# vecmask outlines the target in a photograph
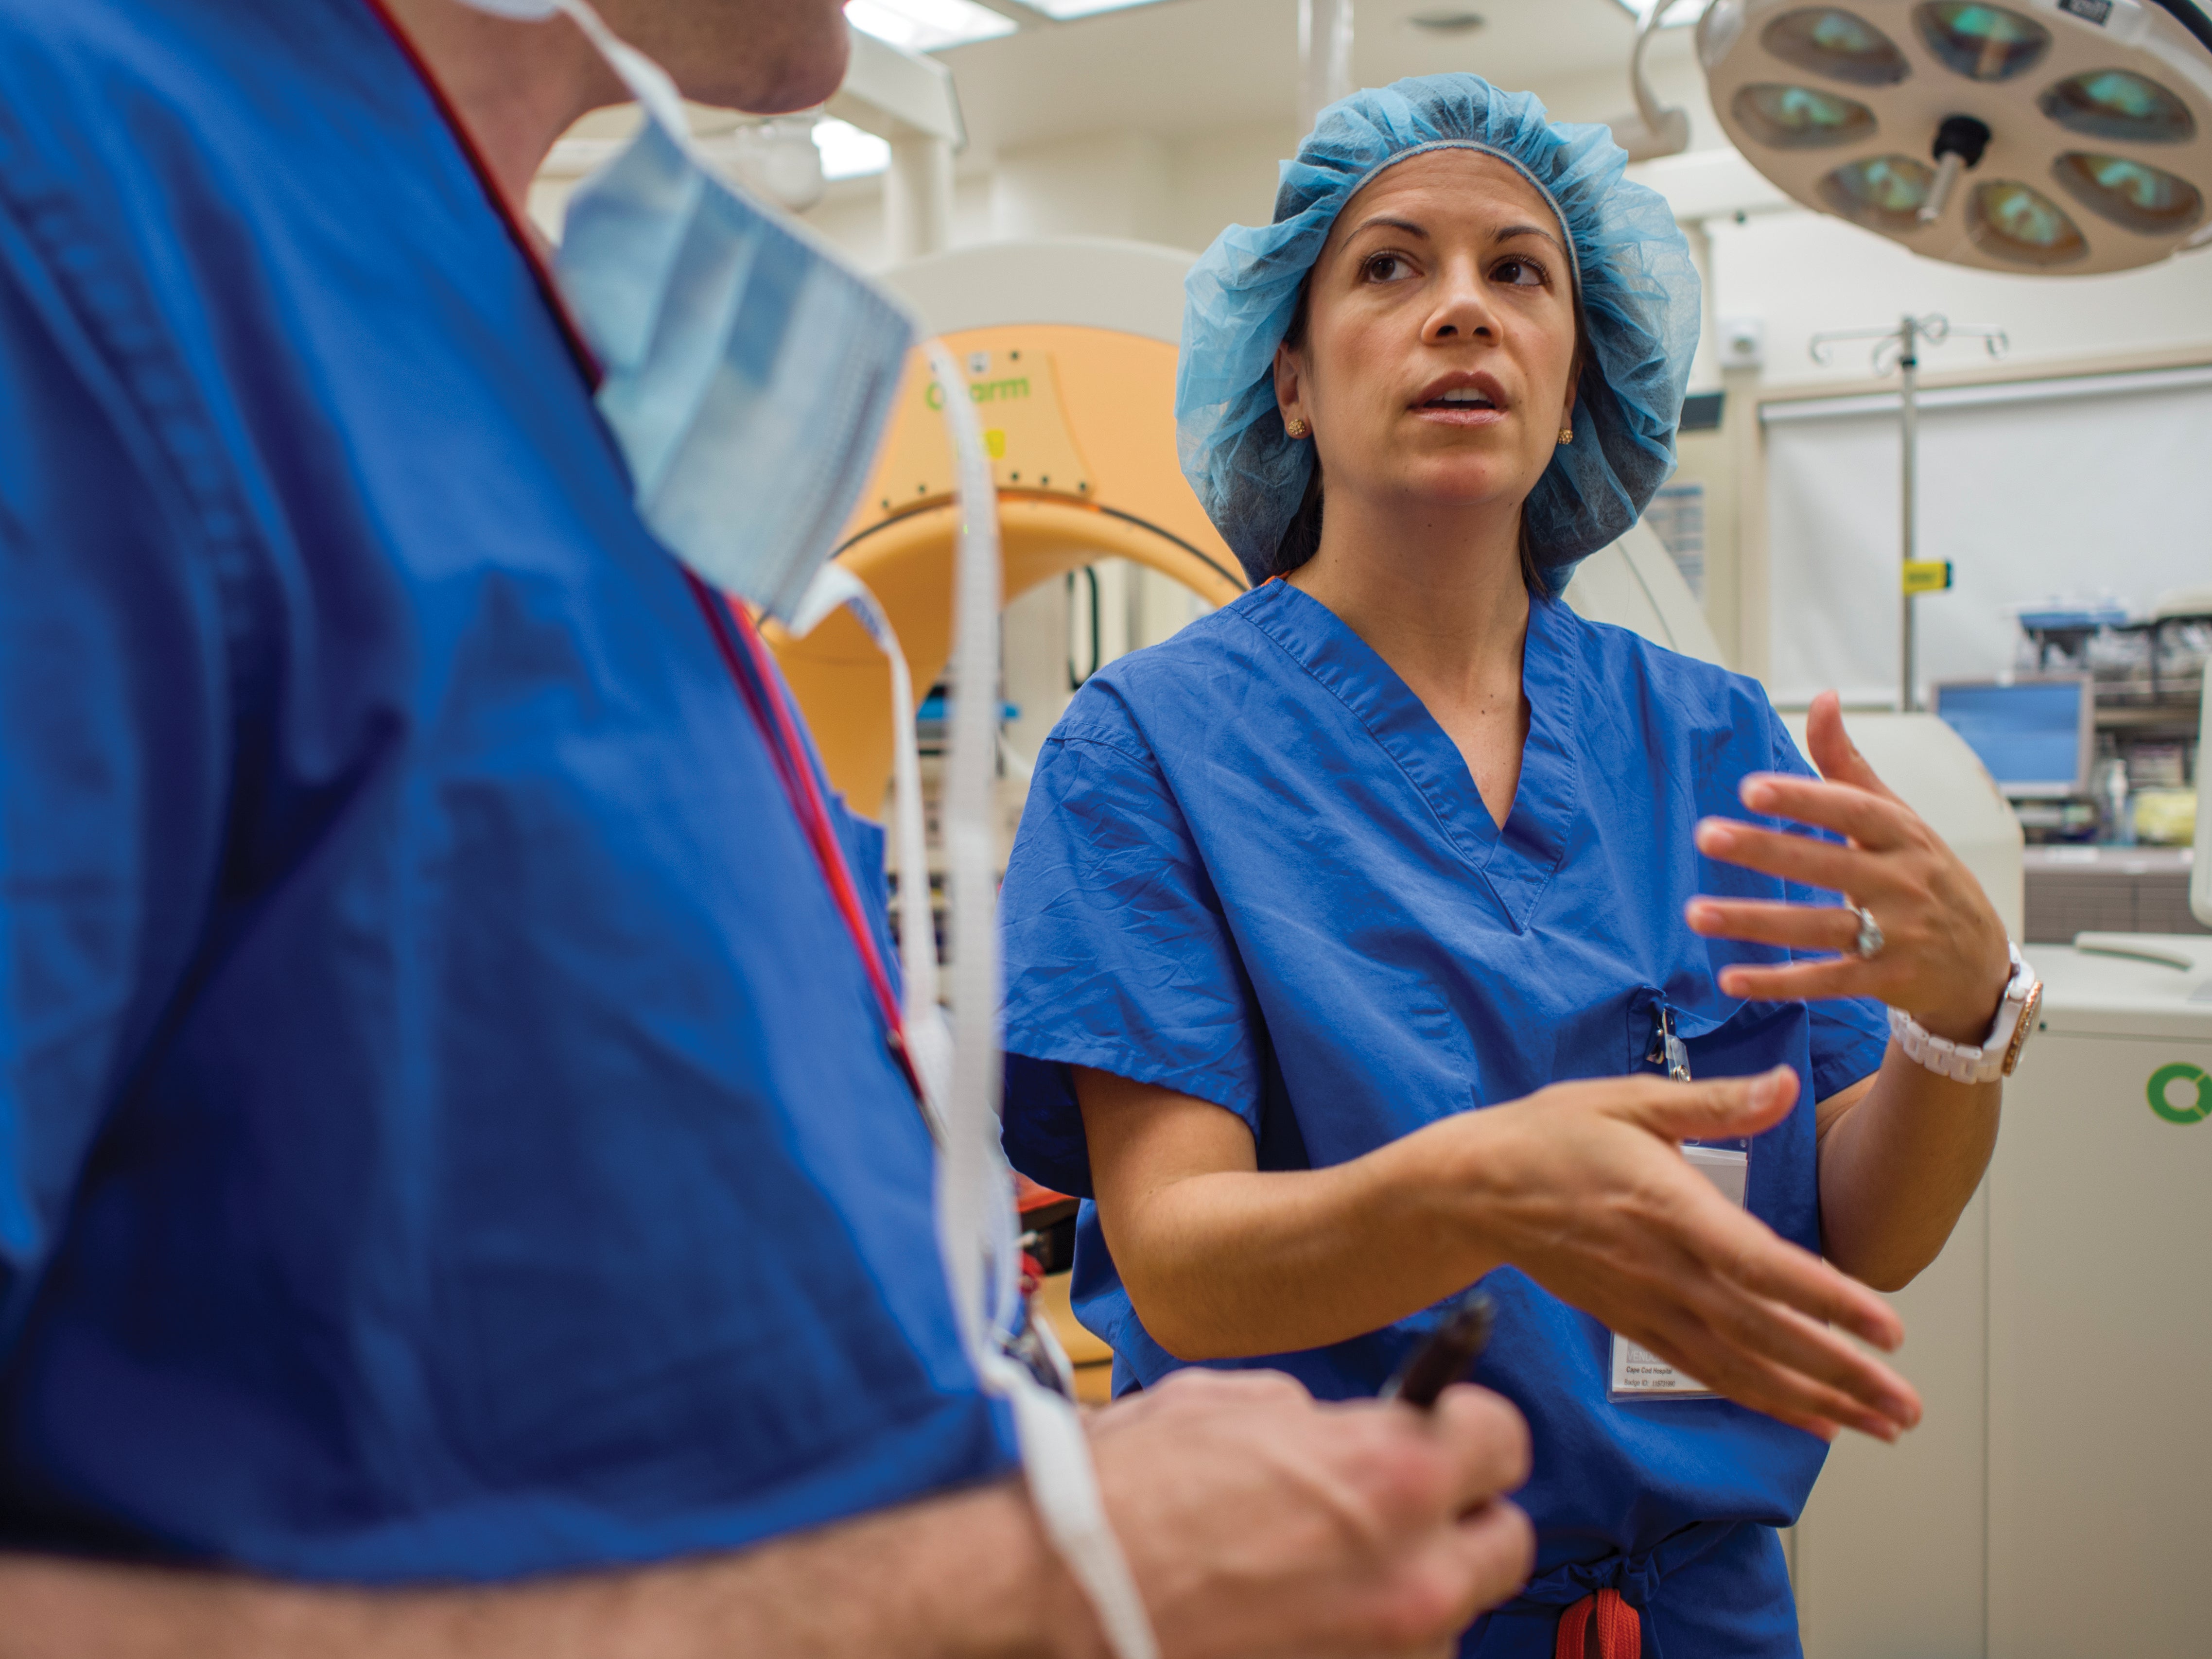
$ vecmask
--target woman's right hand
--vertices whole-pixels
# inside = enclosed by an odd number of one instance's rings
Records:
[[[1557,1084],[1520,1100],[1449,1115],[1359,1157],[1310,1170],[1259,1171],[1254,1137],[1241,1119],[1210,1103],[1096,1071],[1076,1073],[1101,1224],[1133,1305],[1154,1340],[1183,1360],[1279,1354],[1340,1342],[1420,1311],[1508,1263],[1721,1394],[1828,1438],[1846,1425],[1889,1441],[1920,1419],[1912,1388],[1840,1332],[1889,1351],[1902,1340],[1902,1324],[1882,1298],[1723,1198],[1680,1152],[1682,1139],[1751,1136],[1785,1119],[1796,1100],[1796,1074],[1784,1068],[1757,1078],[1680,1084],[1652,1075]]]
[[[1845,1425],[1890,1442],[1920,1420],[1920,1399],[1901,1376],[1850,1343],[1834,1326],[1887,1352],[1902,1343],[1902,1322],[1880,1297],[1724,1199],[1680,1154],[1681,1140],[1751,1136],[1785,1119],[1797,1097],[1797,1074],[1784,1066],[1756,1077],[1686,1084],[1649,1076],[1554,1085],[1523,1099],[1432,1124],[1402,1144],[1427,1139],[1463,1174],[1467,1220],[1494,1252],[1551,1291],[1722,1395],[1828,1439]]]

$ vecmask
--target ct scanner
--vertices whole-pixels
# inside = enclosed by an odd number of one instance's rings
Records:
[[[1006,599],[1102,559],[1121,558],[1171,578],[1215,605],[1229,601],[1248,585],[1178,470],[1171,412],[1182,279],[1190,255],[1140,244],[1072,239],[987,245],[927,257],[891,270],[885,278],[944,339],[968,371],[998,483]],[[917,689],[931,686],[945,669],[951,645],[951,577],[958,512],[952,498],[952,459],[935,401],[944,395],[914,356],[873,473],[842,540],[838,560],[878,596],[899,637]],[[841,611],[799,640],[772,626],[765,633],[815,732],[832,782],[863,811],[881,801],[891,769],[888,670],[858,622]]]

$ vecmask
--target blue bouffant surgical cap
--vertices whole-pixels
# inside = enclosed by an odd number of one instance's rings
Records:
[[[1289,439],[1275,399],[1272,361],[1291,324],[1303,283],[1344,204],[1381,171],[1410,155],[1437,149],[1473,149],[1499,158],[1522,173],[1552,205],[1567,236],[1585,325],[1586,354],[1572,416],[1574,443],[1559,447],[1523,507],[1528,544],[1553,591],[1563,587],[1574,564],[1626,532],[1675,466],[1674,440],[1701,316],[1700,285],[1685,240],[1664,198],[1623,176],[1627,157],[1604,126],[1552,124],[1534,95],[1502,92],[1474,75],[1454,73],[1401,80],[1385,88],[1361,91],[1325,109],[1293,160],[1283,163],[1272,225],[1228,228],[1188,274],[1176,397],[1180,463],[1206,511],[1255,583],[1282,572],[1281,543],[1304,496],[1315,462],[1310,444]]]

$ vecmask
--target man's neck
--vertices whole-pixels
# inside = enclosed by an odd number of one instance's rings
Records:
[[[455,0],[383,0],[386,6],[437,82],[485,162],[510,210],[525,224],[528,187],[561,133],[589,110],[623,100],[628,94],[578,28],[564,16],[543,22],[523,22],[488,15]]]

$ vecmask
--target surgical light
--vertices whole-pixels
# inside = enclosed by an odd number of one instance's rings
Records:
[[[2109,70],[2069,77],[2055,84],[2038,100],[2041,112],[2070,131],[2096,137],[2147,143],[2185,143],[2195,134],[2196,124],[2188,106],[2156,82],[2123,70]]]
[[[1966,215],[1967,231],[1977,246],[1991,252],[2011,265],[2051,266],[2072,264],[2087,256],[2087,242],[2073,220],[2047,198],[2025,184],[2010,180],[1994,180],[1976,185],[1969,200]]]
[[[1855,161],[1835,168],[1819,182],[1822,204],[1834,212],[1872,229],[1893,234],[1911,228],[1929,196],[1934,170],[1909,156],[1892,155]]]
[[[2071,151],[2060,157],[2054,173],[2058,182],[2080,204],[2123,227],[2152,234],[2196,222],[2203,210],[2203,195],[2185,180],[2146,164],[2120,156]]]
[[[2030,70],[2046,55],[2053,40],[2050,31],[2031,19],[1998,6],[1969,3],[1923,3],[1915,8],[1914,22],[1930,54],[1954,73],[1976,81],[2003,82]]]
[[[1740,88],[1732,104],[1735,118],[1769,144],[1780,149],[1820,149],[1850,143],[1873,135],[1877,125],[1872,111],[1856,100],[1802,87],[1755,82]]]
[[[1767,51],[1795,67],[1856,86],[1887,86],[1905,79],[1911,71],[1904,55],[1888,37],[1850,13],[1830,8],[1804,8],[1771,21],[1762,35]]]
[[[2212,23],[2196,0],[1855,0],[1827,6],[1796,0],[1712,0],[1698,20],[1697,43],[1716,112],[1728,135],[1751,161],[1792,197],[1942,260],[2021,273],[2092,273],[2136,267],[2212,240]]]

